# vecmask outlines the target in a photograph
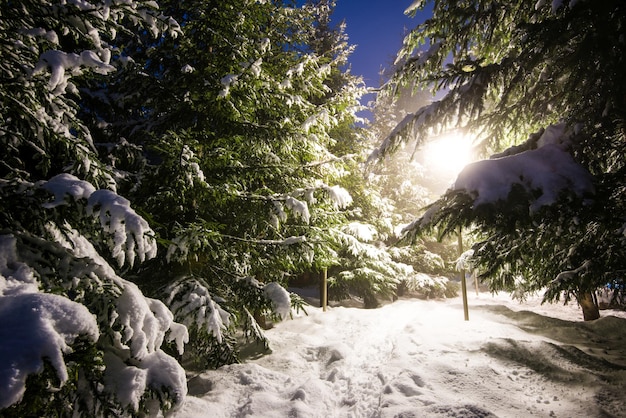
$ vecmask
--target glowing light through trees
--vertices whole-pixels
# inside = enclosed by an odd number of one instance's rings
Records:
[[[442,193],[451,186],[462,169],[469,163],[473,162],[476,158],[473,147],[473,142],[471,137],[458,131],[453,131],[432,138],[423,144],[418,151],[416,155],[416,159],[422,166],[426,174],[428,187],[434,194],[438,194]]]
[[[472,152],[472,140],[463,134],[455,132],[437,137],[424,145],[424,163],[427,168],[432,170],[443,177],[449,178],[452,181],[462,169],[466,165],[475,159]]]

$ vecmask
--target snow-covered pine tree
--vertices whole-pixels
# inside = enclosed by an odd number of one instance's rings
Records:
[[[334,156],[342,160],[339,172],[328,171],[325,175],[336,179],[337,184],[348,190],[353,200],[349,210],[344,212],[345,218],[343,222],[324,226],[318,232],[320,240],[327,240],[333,251],[327,263],[328,270],[329,298],[339,300],[356,296],[362,298],[365,307],[372,308],[378,306],[380,298],[389,299],[395,295],[398,283],[410,273],[410,266],[395,261],[384,243],[392,233],[389,217],[381,205],[378,192],[364,177],[364,164],[371,146],[370,131],[364,126],[369,122],[355,116],[355,103],[358,97],[346,95],[340,96],[334,92],[353,91],[352,95],[364,93],[363,88],[353,88],[362,85],[362,80],[345,69],[348,64],[348,58],[354,47],[349,45],[345,21],[333,26],[331,18],[336,2],[328,0],[310,1],[319,9],[319,15],[309,43],[312,51],[330,62],[335,61],[338,65],[332,67],[330,76],[325,83],[330,90],[321,100],[334,100],[343,112],[337,112],[337,123],[329,132],[330,141],[329,150]]]
[[[378,149],[378,156],[391,152],[411,137],[420,143],[430,133],[450,128],[462,128],[475,135],[489,153],[511,146],[497,157],[468,166],[459,176],[455,185],[407,230],[408,237],[435,226],[442,226],[445,232],[457,231],[459,227],[474,227],[486,238],[474,246],[474,262],[493,290],[505,289],[525,293],[546,289],[545,300],[575,297],[582,307],[585,320],[597,318],[599,314],[592,295],[595,290],[610,282],[624,283],[626,177],[623,156],[626,149],[624,112],[626,96],[626,83],[620,71],[625,66],[626,42],[624,35],[626,4],[619,0],[599,2],[556,1],[551,2],[499,1],[474,0],[466,2],[443,1],[434,3],[433,16],[408,34],[397,60],[400,67],[387,91],[411,83],[445,93],[444,97],[406,117]],[[406,13],[422,8],[429,2],[416,0]]]
[[[387,208],[394,230],[387,242],[391,248],[395,260],[412,265],[415,271],[429,275],[436,284],[433,286],[420,275],[414,275],[401,284],[401,289],[424,295],[453,296],[457,290],[455,284],[443,278],[456,275],[455,261],[458,256],[458,246],[456,238],[439,240],[429,235],[416,237],[411,246],[396,245],[401,229],[422,213],[422,208],[437,198],[443,187],[447,187],[451,179],[440,176],[440,172],[429,166],[422,149],[415,149],[415,144],[410,142],[380,161],[368,161],[368,176],[371,187],[378,189],[381,196],[380,208]],[[375,138],[385,138],[405,116],[430,103],[430,93],[424,90],[416,90],[410,85],[399,89],[393,96],[384,91],[376,97],[373,109],[374,124],[369,128]],[[393,73],[393,67],[384,71],[383,76]],[[423,289],[422,284],[427,284]]]
[[[120,277],[120,272],[155,256],[156,246],[154,232],[123,197],[114,192],[116,184],[110,168],[97,157],[88,126],[77,116],[81,79],[115,71],[114,48],[115,35],[123,31],[146,30],[156,34],[179,31],[176,22],[161,15],[153,1],[100,1],[52,2],[27,0],[0,4],[0,80],[0,166],[0,414],[14,416],[89,416],[132,415],[150,410],[154,413],[181,404],[187,391],[183,368],[160,348],[165,339],[173,341],[181,353],[186,335],[185,327],[172,321],[172,315],[162,302],[145,297],[134,284]]]
[[[134,202],[150,219],[164,247],[163,256],[151,261],[138,275],[142,288],[154,295],[164,292],[176,312],[196,319],[188,323],[197,355],[204,365],[215,366],[236,360],[238,349],[234,337],[239,327],[255,340],[267,344],[258,320],[264,315],[284,316],[285,295],[270,283],[286,286],[290,277],[339,263],[338,248],[355,247],[345,239],[346,208],[353,199],[341,185],[364,157],[347,142],[358,144],[353,126],[359,98],[364,91],[359,79],[344,72],[342,68],[351,49],[342,31],[328,33],[328,39],[318,36],[333,9],[329,2],[311,2],[297,8],[294,2],[255,2],[161,1],[162,11],[180,21],[184,36],[152,42],[147,36],[139,42],[128,40],[122,53],[134,57],[115,80],[87,86],[92,93],[86,110],[94,124],[102,127],[97,136],[102,139],[103,150],[114,150],[118,173],[127,180],[125,189]],[[393,283],[391,276],[385,276],[384,283]],[[351,257],[362,257],[366,250]]]

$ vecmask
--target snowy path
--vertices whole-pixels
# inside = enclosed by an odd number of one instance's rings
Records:
[[[606,317],[592,324],[562,320],[556,317],[579,319],[577,307],[518,305],[507,300],[481,296],[471,302],[470,321],[464,322],[459,298],[445,302],[402,300],[375,310],[335,307],[325,313],[310,307],[308,316],[282,322],[268,332],[274,353],[247,362],[204,373],[190,380],[190,397],[177,417],[513,417],[614,417],[626,416],[626,318]],[[557,317],[545,316],[551,307]]]

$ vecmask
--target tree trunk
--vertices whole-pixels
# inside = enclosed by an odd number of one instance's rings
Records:
[[[364,308],[367,309],[374,309],[379,307],[379,303],[374,293],[370,291],[366,291],[363,297],[364,303]]]
[[[578,293],[577,298],[578,302],[582,309],[583,313],[583,317],[585,321],[588,321],[598,319],[600,316],[599,309],[595,302],[592,293],[589,291]]]

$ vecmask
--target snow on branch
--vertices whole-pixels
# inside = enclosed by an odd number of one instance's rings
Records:
[[[530,204],[530,211],[536,211],[543,206],[554,204],[562,191],[570,191],[580,197],[594,192],[593,180],[591,174],[574,160],[572,156],[557,145],[550,144],[540,148],[497,159],[484,160],[468,165],[459,175],[453,186],[453,190],[462,191],[474,196],[473,207],[489,203],[506,200],[515,183],[520,185],[529,193],[537,191],[541,192],[540,196]]]
[[[54,195],[55,197],[54,201],[43,204],[42,207],[49,209],[62,205],[67,205],[66,197],[70,197],[75,200],[84,199],[88,199],[96,189],[92,184],[67,173],[63,173],[53,177],[40,186]]]
[[[55,241],[76,257],[89,260],[90,272],[84,273],[96,282],[103,281],[109,283],[114,291],[104,292],[103,296],[110,305],[110,309],[100,313],[99,319],[102,333],[108,333],[107,340],[111,343],[106,348],[104,358],[106,366],[105,377],[105,391],[111,393],[125,406],[130,406],[136,409],[147,388],[152,388],[163,395],[165,391],[174,398],[175,406],[180,406],[187,392],[185,372],[175,359],[164,353],[160,348],[167,335],[167,341],[174,341],[178,350],[182,355],[184,344],[189,340],[185,325],[174,322],[172,313],[161,301],[145,297],[137,285],[118,276],[113,269],[98,253],[89,240],[67,225],[62,232],[51,224],[48,229]]]
[[[123,291],[117,302],[117,309],[118,315],[115,321],[122,326],[122,331],[116,333],[116,346],[122,349],[130,349],[131,356],[140,360],[159,349],[163,341],[165,333],[170,327],[173,320],[173,316],[163,303],[155,299],[146,298],[132,282],[125,282]]]
[[[309,134],[316,127],[323,129],[337,125],[337,119],[331,115],[327,109],[322,109],[316,114],[312,115],[302,124],[302,128],[305,133]]]
[[[271,301],[273,311],[276,315],[282,319],[286,319],[289,315],[291,311],[291,299],[289,293],[279,284],[275,282],[271,282],[266,284],[263,288],[264,295]]]
[[[307,202],[299,200],[291,196],[287,196],[285,200],[285,204],[287,208],[299,216],[304,222],[308,224],[310,220],[310,213],[308,207]]]
[[[468,270],[468,271],[473,269],[473,266],[471,261],[473,254],[474,256],[474,251],[473,249],[469,249],[461,254],[456,261],[456,265],[455,267],[457,271]]]
[[[123,350],[130,350],[129,354],[135,358],[140,359],[159,349],[167,331],[171,329],[174,324],[173,315],[165,305],[158,300],[145,297],[136,285],[118,276],[110,265],[98,253],[89,240],[66,224],[63,233],[53,225],[49,225],[48,229],[54,240],[76,257],[88,259],[94,265],[98,267],[95,272],[99,278],[108,280],[119,289],[116,293],[115,312],[110,320],[112,326],[116,323],[116,329],[113,333],[113,339],[117,348]],[[182,341],[176,341],[177,347],[181,348],[185,335],[176,335]]]
[[[595,191],[593,176],[581,165],[577,163],[567,149],[572,139],[572,132],[565,124],[557,124],[530,136],[527,143],[512,147],[490,159],[478,161],[468,165],[461,171],[452,187],[440,198],[428,207],[422,217],[414,221],[403,229],[403,239],[413,239],[419,232],[451,219],[465,223],[472,221],[475,214],[479,212],[479,207],[507,202],[513,190],[521,190],[528,198],[528,208],[531,215],[543,207],[555,204],[564,192],[583,198],[593,195]]]
[[[425,65],[432,57],[436,55],[443,46],[443,42],[437,42],[432,44],[426,52],[419,52],[414,56],[408,59],[412,65],[416,67],[421,67]],[[398,56],[394,62],[394,65],[399,65],[404,58],[404,55],[398,53]]]
[[[353,200],[351,196],[347,190],[337,185],[333,186],[329,186],[325,185],[324,189],[328,194],[335,208],[345,208],[351,204]]]
[[[219,343],[222,343],[223,337],[223,332],[231,325],[231,318],[229,313],[223,309],[212,297],[206,285],[195,279],[183,278],[171,284],[167,287],[165,292],[168,296],[165,302],[170,308],[176,317],[181,319],[182,323],[190,328],[194,326],[200,329],[204,328],[210,334],[214,336]]]
[[[63,9],[69,6],[76,8],[86,17],[82,19],[74,18],[67,18],[71,27],[61,28],[66,32],[72,30],[79,41],[88,41],[94,48],[75,53],[58,50],[46,50],[39,57],[38,63],[34,66],[32,74],[36,75],[49,69],[51,73],[47,88],[55,95],[63,95],[68,87],[76,92],[76,88],[69,83],[70,77],[82,74],[85,68],[99,74],[107,74],[115,70],[114,66],[110,64],[112,49],[100,36],[106,33],[111,39],[115,39],[119,22],[125,20],[136,26],[144,28],[156,38],[162,33],[166,33],[175,38],[182,33],[181,27],[176,20],[159,12],[157,3],[153,1],[98,1],[72,0],[54,7],[59,14],[71,16],[76,12]],[[30,32],[34,35],[43,36],[54,44],[58,44],[58,36],[55,31]]]
[[[3,234],[0,238],[0,342],[0,408],[5,408],[21,400],[25,390],[25,386],[28,375],[41,372],[43,368],[43,359],[47,358],[54,369],[61,384],[68,380],[68,374],[63,355],[72,351],[70,345],[80,336],[85,336],[94,343],[100,336],[95,318],[85,306],[58,295],[39,293],[34,271],[17,257],[16,237]]]
[[[420,130],[430,123],[433,117],[441,112],[443,105],[442,101],[436,101],[421,108],[415,112],[407,114],[385,138],[379,147],[372,152],[367,161],[369,163],[379,160],[399,148],[401,144],[409,142],[418,135]]]
[[[0,296],[0,366],[0,408],[5,408],[21,400],[26,388],[26,380],[29,375],[41,372],[44,366],[44,358],[48,360],[54,369],[61,384],[68,380],[68,374],[63,355],[72,351],[70,345],[80,336],[87,336],[90,341],[95,342],[99,335],[96,319],[85,306],[58,295],[39,293],[25,293],[11,296]],[[7,273],[3,271],[2,276]]]
[[[367,242],[370,242],[374,240],[378,234],[378,232],[374,226],[370,224],[365,224],[354,221],[356,222],[351,222],[344,227],[343,231],[353,236],[359,240]]]
[[[515,185],[520,185],[531,195],[539,191],[538,197],[530,203],[530,211],[536,211],[543,206],[554,204],[562,192],[569,191],[581,198],[594,193],[593,177],[584,167],[577,163],[567,149],[571,139],[571,132],[564,123],[546,128],[538,138],[536,134],[531,135],[529,139],[537,148],[524,150],[523,146],[513,147],[491,159],[479,161],[466,166],[458,176],[451,190],[465,193],[473,197],[473,207],[506,200]],[[523,151],[515,153],[518,149]]]
[[[311,187],[297,189],[286,195],[266,197],[261,195],[259,198],[272,201],[276,212],[273,221],[275,228],[281,222],[285,222],[287,218],[287,214],[285,213],[284,206],[295,214],[299,216],[304,222],[308,224],[310,220],[309,204],[315,204],[317,200],[314,195],[316,191],[321,190],[325,191],[335,209],[343,209],[350,205],[353,201],[351,196],[347,190],[338,185],[331,186],[321,182]],[[302,196],[306,199],[302,200],[295,198]]]
[[[575,269],[561,272],[550,282],[550,286],[560,285],[564,282],[575,279],[582,273],[588,271],[591,265],[591,260],[585,260],[582,265]]]
[[[378,261],[385,260],[389,257],[389,253],[384,249],[372,243],[362,242],[359,237],[355,236],[351,230],[348,228],[345,230],[334,230],[334,237],[345,249],[345,250],[355,257],[371,260],[376,260]]]
[[[107,74],[116,68],[102,60],[95,51],[87,50],[83,51],[79,54],[65,52],[57,50],[48,50],[41,55],[38,63],[33,70],[33,76],[42,72],[46,69],[50,67],[51,76],[47,86],[50,91],[58,95],[63,94],[68,86],[71,76],[82,73],[82,68],[91,68],[95,73],[102,74]]]
[[[425,0],[414,0],[410,6],[405,9],[404,14],[409,15],[413,13],[417,10],[424,7]]]
[[[195,155],[191,148],[187,145],[183,145],[180,161],[182,167],[186,169],[185,176],[188,184],[192,186],[196,183],[200,185],[207,186],[204,173],[200,167],[198,163],[198,159]]]
[[[251,242],[256,244],[267,245],[272,245],[287,246],[291,245],[300,244],[307,242],[306,236],[291,236],[281,240],[269,240],[265,239],[257,240],[246,240],[247,242]]]
[[[552,0],[550,5],[551,9],[551,14],[556,14],[561,8],[565,7],[572,8],[576,4],[578,0],[562,1],[564,0]],[[546,0],[537,0],[534,6],[534,10],[538,10],[545,6],[549,2]]]
[[[121,267],[127,261],[132,268],[136,256],[141,262],[156,257],[157,247],[154,231],[149,227],[148,223],[131,208],[128,200],[108,190],[102,189],[92,193],[88,200],[87,213],[99,218],[100,223],[104,230],[113,236],[113,242],[112,255]]]
[[[104,189],[97,190],[88,182],[79,179],[71,174],[64,173],[58,175],[43,183],[40,187],[55,195],[54,201],[45,203],[44,208],[52,208],[69,203],[66,198],[70,197],[74,200],[87,199],[87,214],[99,219],[101,227],[112,236],[111,248],[112,254],[120,267],[126,262],[132,267],[136,258],[142,262],[156,256],[157,246],[154,232],[146,221],[131,208],[128,200],[111,191]]]
[[[140,363],[134,362],[130,365],[117,355],[111,352],[105,352],[103,357],[106,365],[104,376],[105,383],[104,392],[113,394],[123,407],[131,407],[136,413],[147,390],[152,389],[160,397],[164,396],[164,389],[168,389],[168,395],[172,397],[174,402],[174,409],[180,408],[187,394],[187,385],[185,371],[176,360],[161,350],[157,350],[144,357]]]

